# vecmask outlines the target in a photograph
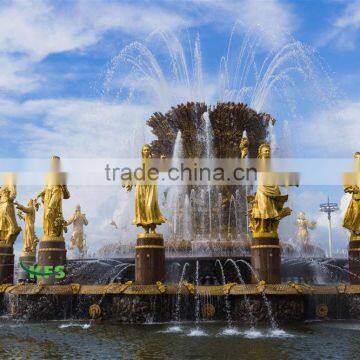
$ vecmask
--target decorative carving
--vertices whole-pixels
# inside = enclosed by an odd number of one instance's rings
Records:
[[[97,304],[92,304],[89,308],[89,314],[92,319],[96,319],[100,318],[100,317],[102,313],[101,307]]]
[[[74,283],[70,285],[71,287],[72,292],[74,295],[79,293],[81,286],[80,284],[76,284]]]
[[[223,286],[224,292],[225,295],[229,295],[229,294],[231,290],[236,284],[237,283],[228,283]]]
[[[216,312],[216,309],[214,305],[209,303],[207,303],[203,305],[201,311],[204,318],[210,319],[214,317]]]
[[[265,291],[266,287],[266,282],[262,280],[262,281],[259,282],[256,286],[256,288],[259,293],[263,293]]]
[[[156,285],[160,293],[163,294],[165,293],[167,289],[165,285],[162,282],[158,281],[157,280]]]
[[[328,313],[328,306],[325,304],[319,304],[318,306],[317,304],[316,311],[316,315],[319,317],[323,318],[327,317]]]

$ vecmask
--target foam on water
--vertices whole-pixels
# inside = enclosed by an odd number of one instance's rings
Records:
[[[254,329],[250,329],[250,330],[244,332],[244,336],[247,338],[251,339],[264,338],[285,338],[292,337],[295,336],[283,330],[279,329],[274,329],[267,332],[262,332]]]
[[[223,336],[232,336],[239,335],[242,333],[239,330],[233,327],[229,327],[225,329],[220,332],[220,335]]]
[[[270,337],[276,337],[281,338],[291,337],[295,336],[291,334],[286,332],[286,331],[279,329],[274,329],[273,331],[272,329],[268,335]]]
[[[183,330],[180,326],[176,325],[175,326],[171,326],[166,329],[166,330],[160,332],[165,333],[179,333],[183,332]]]
[[[208,334],[204,331],[198,328],[194,329],[193,328],[187,336],[193,337],[202,336],[208,336]]]
[[[250,330],[245,331],[244,336],[247,338],[253,339],[260,338],[264,336],[260,331],[254,329],[250,329]]]
[[[89,329],[90,328],[90,324],[83,324],[73,323],[69,323],[67,324],[63,324],[58,327],[61,329],[63,329],[71,327],[79,327],[85,330],[85,329]]]

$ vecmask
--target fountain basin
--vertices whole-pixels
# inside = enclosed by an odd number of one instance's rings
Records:
[[[277,324],[289,323],[317,319],[331,319],[360,318],[360,286],[343,284],[333,285],[307,285],[294,283],[270,285],[263,284],[255,285],[242,285],[231,283],[224,286],[196,286],[186,282],[180,287],[176,285],[137,285],[129,282],[125,284],[91,285],[70,284],[66,285],[38,285],[32,284],[2,285],[0,289],[0,310],[2,315],[27,321],[71,319],[87,319],[95,321],[112,321],[124,323],[170,322],[175,318],[176,303],[179,298],[180,321],[194,321],[197,317],[201,320],[227,320],[225,301],[229,300],[231,317],[232,321],[243,323],[269,323],[268,309],[264,301],[264,293],[271,306],[272,314]]]

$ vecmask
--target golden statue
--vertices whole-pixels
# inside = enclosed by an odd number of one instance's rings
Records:
[[[281,195],[280,189],[278,185],[267,185],[259,184],[255,196],[249,196],[248,199],[251,206],[249,213],[249,227],[255,237],[260,237],[264,234],[276,237],[278,236],[278,227],[281,219],[291,214],[291,209],[283,206],[288,199],[288,195]],[[271,149],[269,144],[263,144],[259,147],[258,154],[258,159],[270,159],[271,153]]]
[[[16,220],[14,206],[14,200],[16,196],[16,191],[15,187],[3,186],[5,187],[0,188],[0,241],[6,245],[12,246],[18,234],[20,233],[21,229],[18,225]]]
[[[43,231],[44,235],[43,240],[63,240],[63,231],[66,231],[66,223],[63,217],[62,208],[62,199],[70,199],[70,194],[65,183],[64,179],[61,178],[63,174],[59,172],[60,168],[60,158],[56,156],[52,156],[52,172],[48,174],[45,187],[44,187],[43,191],[38,194],[36,199],[41,198],[44,207],[43,220]]]
[[[156,226],[161,224],[165,222],[166,218],[161,214],[158,202],[158,197],[157,186],[153,181],[149,184],[136,184],[135,201],[135,219],[133,220],[133,224],[138,226],[142,226],[146,234],[147,233],[155,233]],[[150,145],[146,144],[142,147],[142,152],[141,152],[144,168],[145,169],[147,168],[146,161],[151,158],[151,149]],[[129,184],[125,186],[127,191],[131,191],[133,185]]]
[[[352,198],[345,215],[343,223],[343,226],[351,232],[351,237],[356,237],[360,236],[360,190],[359,186],[355,185],[348,186],[346,184],[344,188],[345,193],[349,193],[352,194]],[[360,162],[360,152],[356,152],[354,155],[354,158],[358,166]]]
[[[18,214],[19,218],[25,221],[25,226],[23,240],[23,247],[22,251],[21,256],[36,256],[36,248],[39,241],[35,233],[35,217],[38,206],[34,199],[29,199],[27,206],[22,205],[17,202],[13,202],[18,210]]]
[[[7,184],[1,187],[0,188],[0,244],[7,246],[13,246],[16,239],[21,230],[22,229],[18,226],[15,214],[14,201],[16,197],[16,186],[14,185],[14,181],[6,181]]]
[[[304,248],[308,248],[313,245],[310,244],[310,239],[309,230],[310,230],[314,229],[316,225],[316,221],[310,221],[306,219],[305,214],[304,212],[300,212],[299,214],[296,222],[298,226],[298,231],[297,235],[300,245]]]
[[[85,239],[85,237],[83,227],[88,225],[88,221],[85,214],[81,213],[81,209],[80,205],[77,205],[74,213],[69,220],[66,221],[66,226],[73,224],[73,231],[70,242],[70,250],[73,250],[77,248],[80,252],[80,253],[84,253],[86,248]]]

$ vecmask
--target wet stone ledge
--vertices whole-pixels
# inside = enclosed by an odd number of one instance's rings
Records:
[[[181,286],[160,284],[148,286],[135,285],[130,283],[92,286],[78,284],[49,286],[23,285],[19,286],[7,285],[0,288],[0,309],[1,315],[27,321],[77,319],[99,321],[111,321],[125,323],[137,323],[179,321],[211,320],[232,321],[242,323],[270,323],[272,318],[279,324],[304,321],[308,319],[327,318],[360,318],[360,286],[338,285],[313,286],[294,284],[266,285],[267,284],[249,285],[227,284],[223,286],[195,286],[186,282]]]

